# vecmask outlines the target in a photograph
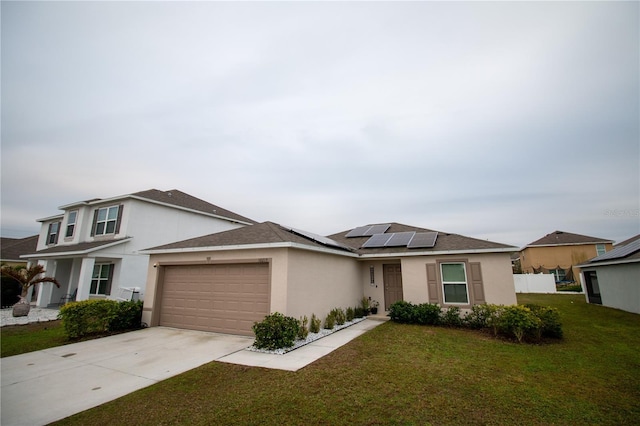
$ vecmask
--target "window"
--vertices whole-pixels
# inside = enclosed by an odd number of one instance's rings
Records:
[[[554,270],[549,270],[549,273],[554,275],[556,283],[557,282],[561,282],[566,280],[566,273],[564,269],[552,269]]]
[[[605,245],[603,244],[597,244],[596,247],[597,256],[599,256],[605,253],[606,251]]]
[[[60,222],[50,223],[48,233],[47,244],[55,244],[57,243],[60,226]]]
[[[375,284],[375,273],[374,266],[370,266],[369,273],[370,271],[370,284]]]
[[[67,227],[65,237],[72,237],[74,233],[75,226],[77,218],[77,211],[73,211],[69,213],[69,214],[67,222]]]
[[[440,265],[441,269],[441,273],[444,298],[444,303],[461,304],[465,304],[469,303],[467,283],[465,267],[465,263],[443,263]]]
[[[90,292],[91,295],[108,295],[110,294],[113,269],[113,264],[96,264],[94,266],[91,283]]]
[[[94,227],[94,235],[98,236],[102,235],[113,234],[117,232],[117,225],[119,217],[119,213],[121,209],[121,206],[111,206],[113,207],[102,208],[98,209],[95,214],[94,219],[95,224]]]

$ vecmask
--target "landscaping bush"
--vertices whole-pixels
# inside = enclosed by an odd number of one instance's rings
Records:
[[[309,331],[312,333],[319,333],[321,324],[321,320],[314,315],[316,314],[312,314],[312,318],[311,316]]]
[[[355,318],[355,313],[353,308],[349,307],[346,310],[346,321],[350,322],[351,321]]]
[[[331,311],[327,316],[325,319],[324,328],[330,330],[334,328],[336,321],[335,315],[333,311]]]
[[[10,307],[17,303],[20,299],[22,288],[19,282],[12,278],[3,276],[2,275],[0,283],[0,300],[2,308]]]
[[[366,315],[362,307],[358,306],[354,308],[354,318],[361,318],[365,316]]]
[[[339,308],[334,308],[331,312],[334,318],[337,325],[343,325],[346,321],[346,315],[343,309]]]
[[[102,333],[140,328],[143,302],[142,301],[120,302],[113,300],[103,300],[88,300],[68,303],[60,308],[59,317],[62,319],[64,328],[68,338],[75,339],[92,334]]]
[[[412,307],[412,311],[411,316],[417,324],[424,325],[436,325],[440,324],[441,320],[440,316],[441,314],[441,309],[439,305],[436,304],[424,303]]]
[[[305,340],[307,337],[309,332],[308,325],[308,320],[307,316],[303,316],[299,322],[299,326],[297,338],[300,340]]]
[[[297,319],[285,316],[280,313],[276,312],[265,317],[264,321],[254,323],[253,330],[256,337],[254,344],[255,347],[261,349],[274,350],[293,346],[300,329],[300,325]]]
[[[416,314],[414,305],[408,302],[404,301],[398,301],[389,306],[389,315],[392,320],[401,323],[416,323]]]
[[[536,335],[541,327],[542,321],[527,307],[520,305],[510,305],[512,306],[507,306],[502,309],[497,320],[497,328],[501,333],[514,336],[520,344],[526,334]]]
[[[563,336],[562,326],[559,313],[556,309],[549,307],[543,307],[539,305],[531,304],[523,305],[530,309],[541,321],[540,336],[554,338],[562,338]]]
[[[467,313],[464,317],[463,321],[466,326],[473,329],[480,329],[490,327],[490,320],[493,314],[496,312],[497,308],[495,305],[485,304],[481,304],[472,306],[471,311]]]
[[[463,325],[463,320],[462,320],[460,308],[457,306],[452,306],[445,310],[441,310],[440,321],[442,325],[452,327],[459,327]]]

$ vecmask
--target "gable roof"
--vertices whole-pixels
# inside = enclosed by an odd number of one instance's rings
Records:
[[[568,245],[585,245],[594,244],[613,243],[613,241],[601,238],[588,236],[561,231],[555,231],[535,241],[526,245],[525,247],[551,246]]]
[[[0,250],[1,252],[0,257],[2,261],[11,261],[24,262],[25,260],[20,258],[20,256],[26,254],[34,252],[36,249],[39,236],[36,235],[20,239],[2,237],[0,240]]]
[[[624,263],[640,262],[640,234],[618,245],[613,249],[588,261],[580,267],[590,266]]]
[[[387,234],[404,232],[431,233],[437,232],[437,237],[433,246],[434,247],[410,248],[406,246],[384,247],[362,248],[363,245],[371,236],[351,237],[346,236],[356,228],[340,232],[329,236],[333,240],[351,247],[362,256],[381,255],[414,255],[418,254],[422,255],[434,253],[453,252],[512,252],[517,251],[517,247],[475,238],[423,228],[393,222],[389,222],[389,228],[383,233]],[[384,224],[371,224],[366,226],[382,225]]]
[[[306,246],[310,248],[336,250],[348,253],[349,247],[343,247],[332,241],[325,241],[323,237],[279,225],[279,224],[267,221],[259,224],[216,233],[172,243],[146,249],[142,252],[201,251],[214,249],[230,249],[264,247]]]
[[[200,199],[183,192],[175,189],[164,191],[153,189],[147,190],[106,199],[97,198],[89,200],[73,203],[59,207],[60,209],[65,210],[75,207],[87,205],[92,205],[118,201],[131,198],[162,205],[176,207],[185,210],[189,210],[207,214],[208,215],[244,224],[253,224],[257,223],[256,221]]]
[[[621,247],[626,245],[630,243],[639,239],[640,239],[640,234],[637,235],[632,237],[628,239],[614,245],[614,249],[616,247]]]

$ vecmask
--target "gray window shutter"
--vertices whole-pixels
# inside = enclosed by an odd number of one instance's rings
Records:
[[[56,244],[58,243],[58,239],[60,234],[62,230],[61,231],[61,226],[62,222],[58,222],[58,229],[55,236],[54,244]]]
[[[105,293],[107,296],[111,295],[112,283],[114,271],[114,264],[110,264],[109,266],[108,264],[109,270],[109,272],[107,286],[105,292]]]
[[[96,209],[94,212],[90,236],[94,236],[95,234],[96,226],[97,222],[98,210],[100,209]]]
[[[118,234],[119,232],[122,218],[123,210],[123,204],[120,204],[118,207],[118,213],[116,225],[114,234]]]
[[[483,286],[482,274],[481,267],[481,263],[477,262],[469,263],[471,275],[472,299],[472,304],[480,304],[485,303],[485,298]]]
[[[426,263],[427,273],[428,297],[429,303],[439,303],[440,298],[439,295],[439,291],[437,277],[437,264]]]
[[[47,235],[46,239],[46,243],[47,245],[52,244],[50,240],[51,233],[53,224],[51,222],[48,227]]]

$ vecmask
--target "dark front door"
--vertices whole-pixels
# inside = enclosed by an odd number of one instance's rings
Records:
[[[587,271],[584,273],[586,289],[588,297],[590,303],[598,304],[602,304],[602,300],[599,287],[597,275],[596,271]]]
[[[397,301],[403,300],[401,264],[385,264],[383,267],[384,293],[385,303],[385,310],[388,310],[391,305]]]

